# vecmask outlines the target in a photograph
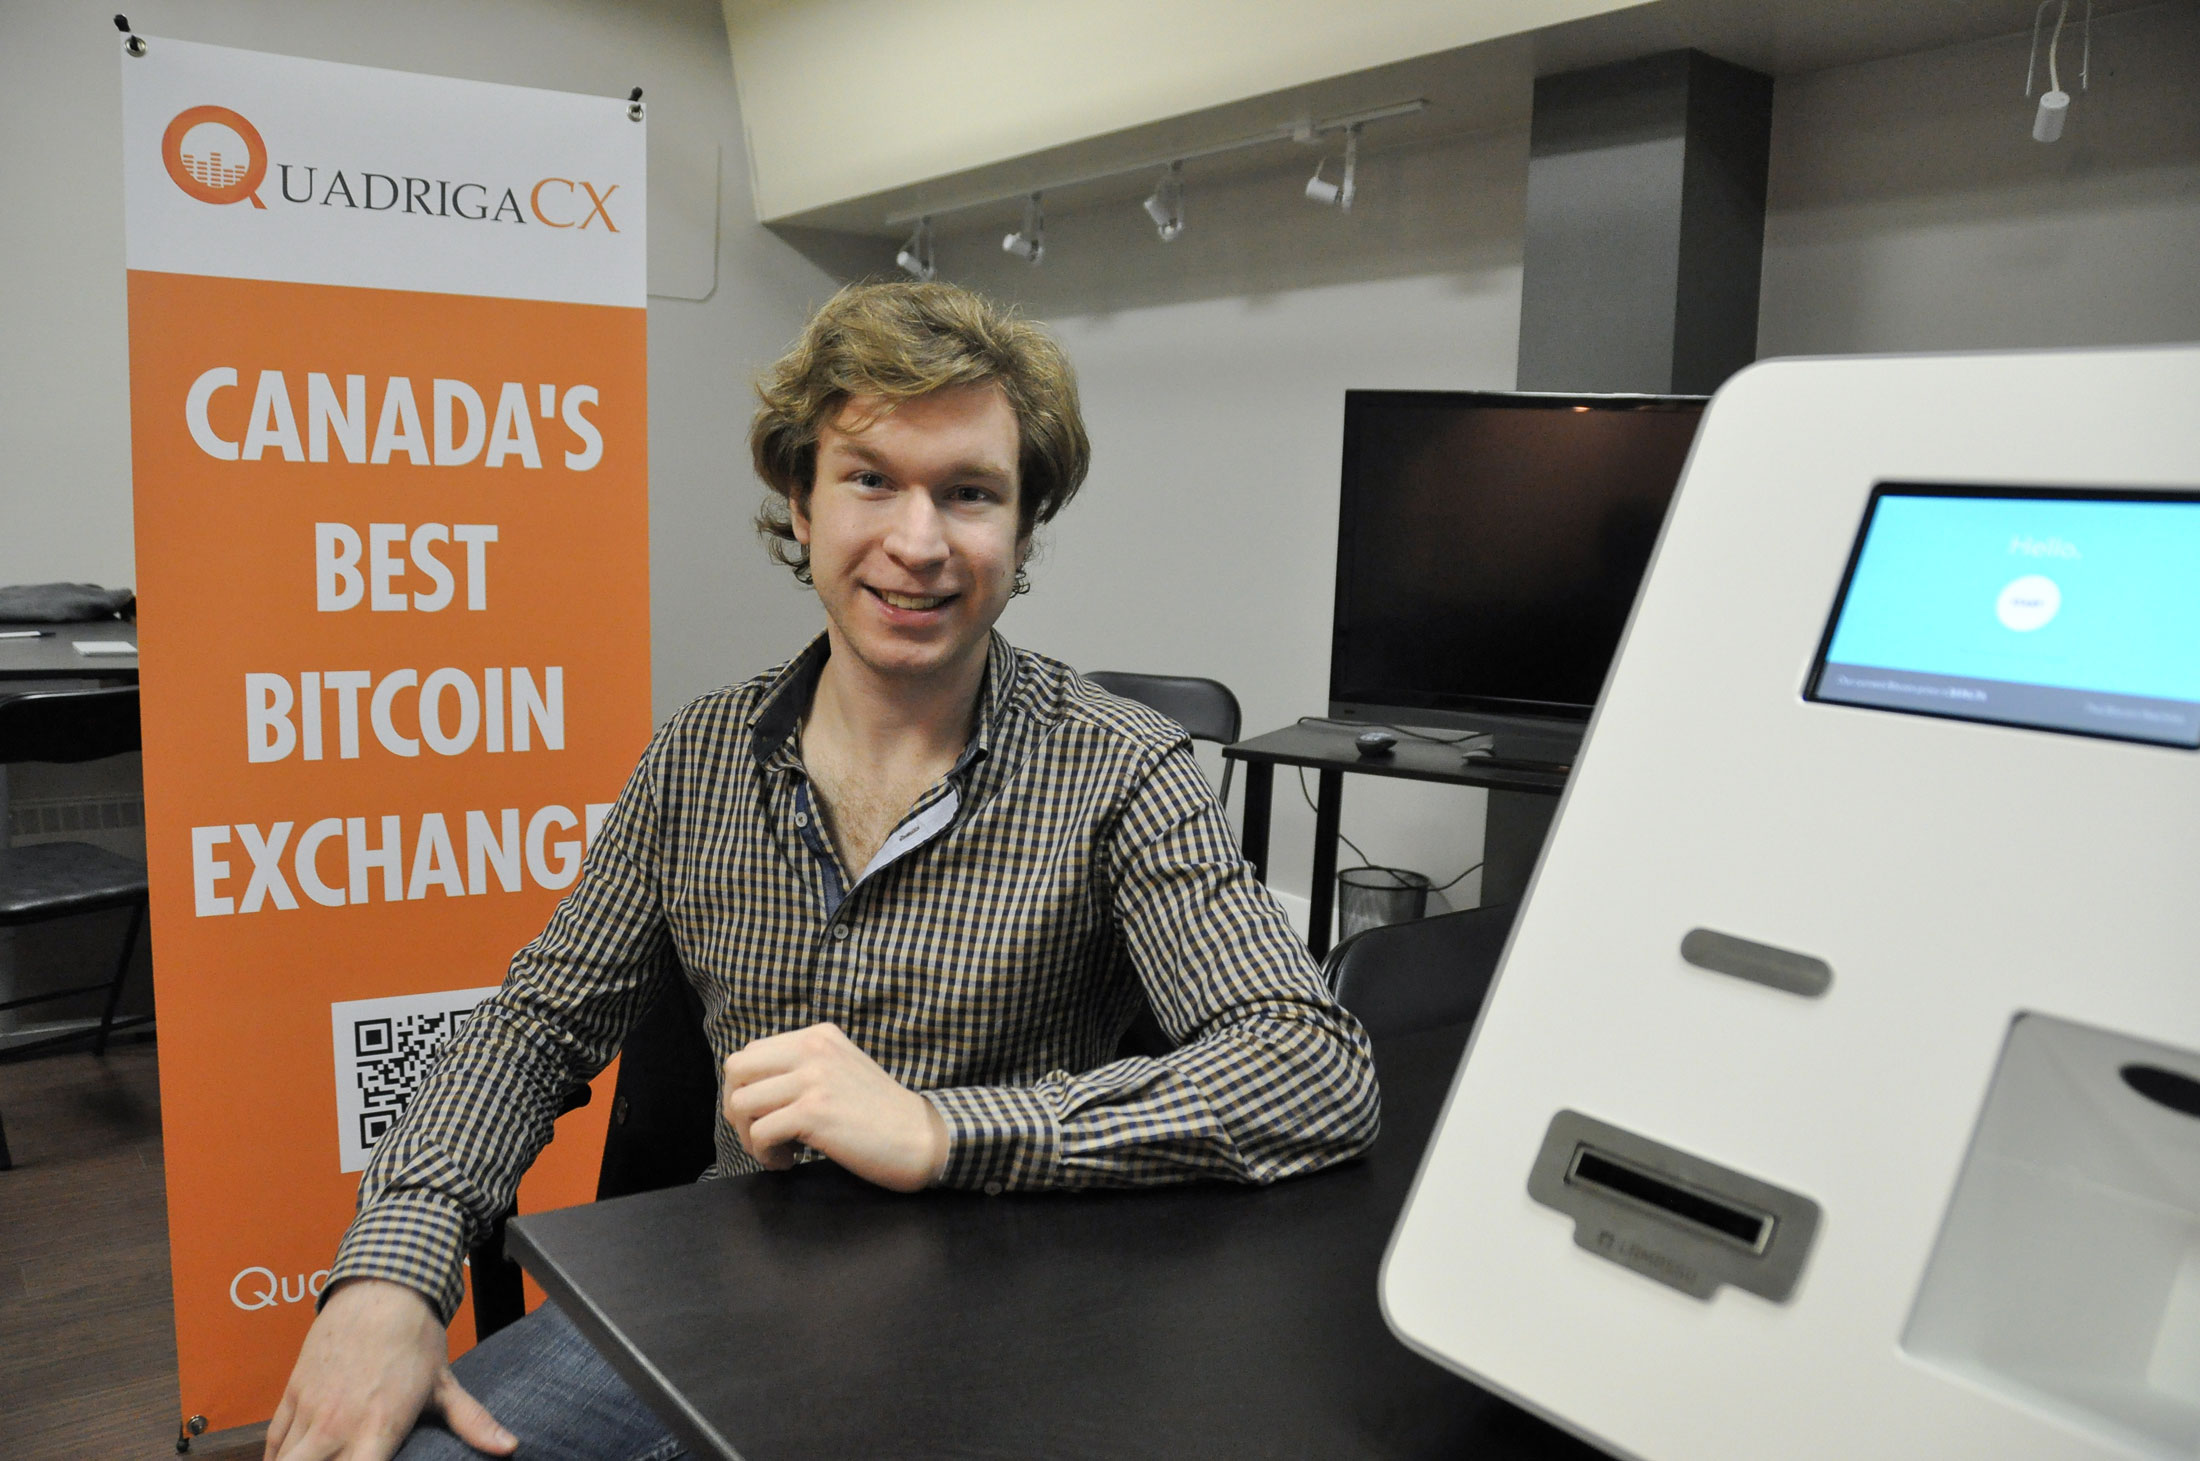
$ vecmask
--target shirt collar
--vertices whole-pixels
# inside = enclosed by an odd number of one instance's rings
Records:
[[[831,651],[829,635],[821,631],[803,651],[773,674],[760,693],[759,707],[750,722],[750,749],[758,765],[769,765],[784,751],[791,759],[794,739]],[[1004,733],[1003,720],[1014,700],[1016,669],[1015,651],[998,631],[990,631],[986,671],[979,695],[979,714],[975,733],[949,774],[955,775],[991,754]]]
[[[988,663],[980,693],[978,722],[969,749],[958,763],[957,771],[974,759],[991,755],[1005,731],[1004,722],[1014,697],[1017,668],[1014,650],[997,630],[989,633]]]
[[[803,651],[772,674],[759,696],[759,707],[750,722],[750,748],[759,765],[769,765],[783,748],[789,748],[830,653],[829,635],[821,631]]]

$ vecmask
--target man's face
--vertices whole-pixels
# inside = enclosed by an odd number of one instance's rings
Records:
[[[1008,601],[1023,546],[1018,537],[1019,426],[1002,390],[991,384],[940,390],[881,411],[877,398],[854,397],[821,429],[810,501],[792,512],[794,535],[807,547],[814,584],[830,620],[835,654],[849,654],[876,674],[907,682],[954,676],[985,656],[988,633]]]

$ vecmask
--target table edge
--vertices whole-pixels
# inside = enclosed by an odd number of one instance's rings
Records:
[[[522,1266],[613,1369],[633,1388],[689,1451],[700,1457],[718,1456],[740,1461],[740,1451],[689,1403],[661,1372],[641,1358],[638,1348],[584,1299],[555,1262],[529,1238],[524,1217],[515,1217],[506,1223],[506,1256]]]

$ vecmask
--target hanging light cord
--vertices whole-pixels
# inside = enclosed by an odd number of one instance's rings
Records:
[[[2057,64],[2060,35],[2067,17],[2068,7],[2068,0],[2062,0],[2050,39],[2048,63],[2049,85],[2051,91],[2061,91]]]
[[[2058,5],[2058,16],[2050,38],[2048,68],[2049,90],[2060,90],[2058,59],[2059,38],[2068,17],[2069,0],[2042,0],[2036,11],[2031,50],[2028,60],[2025,94],[2028,98],[2032,95],[2037,66],[2038,43],[2046,9],[2052,4]],[[2090,34],[2092,14],[2092,0],[2087,0],[2081,32],[2082,39],[2080,79],[2081,93],[2089,90],[2090,70]]]

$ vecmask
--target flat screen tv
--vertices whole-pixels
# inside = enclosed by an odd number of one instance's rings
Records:
[[[1346,393],[1335,612],[1330,667],[1330,715],[1346,719],[1473,728],[1494,716],[1570,721],[1587,719],[1607,672],[1706,403],[1703,397],[1357,390]]]

